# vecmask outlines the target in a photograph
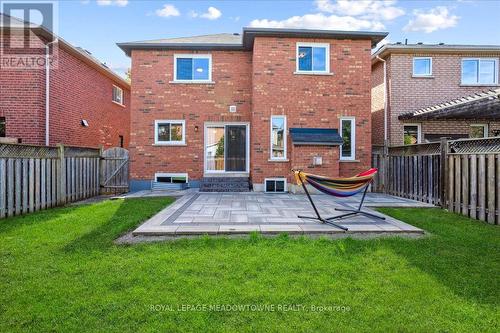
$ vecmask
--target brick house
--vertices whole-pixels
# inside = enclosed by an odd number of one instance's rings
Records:
[[[500,46],[450,45],[428,45],[422,44],[406,45],[398,43],[384,45],[372,55],[372,143],[382,145],[385,137],[390,145],[437,141],[440,137],[457,138],[495,136],[500,135],[500,119],[497,113],[484,111],[484,103],[476,102],[477,94],[491,95],[499,86],[499,68]],[[466,105],[461,105],[466,99],[470,102]],[[462,106],[447,107],[458,103]],[[384,80],[384,69],[386,76]]]
[[[130,117],[130,84],[95,58],[87,51],[73,46],[44,28],[32,25],[2,14],[0,18],[1,37],[0,72],[0,142],[21,142],[26,144],[53,145],[60,143],[69,145],[97,147],[128,146]],[[45,66],[46,45],[54,40],[58,41],[48,45],[50,56],[49,66]],[[30,40],[28,44],[25,39],[25,32]],[[26,60],[21,67],[19,61]],[[33,58],[36,62],[30,62]]]
[[[132,60],[131,132],[130,151],[131,157],[130,172],[132,189],[149,188],[152,183],[184,183],[207,190],[231,189],[232,177],[252,183],[254,191],[285,192],[293,182],[290,170],[298,168],[326,176],[347,176],[369,168],[371,163],[370,74],[371,48],[388,34],[373,32],[354,32],[282,29],[244,28],[242,34],[221,34],[125,43],[118,44]]]

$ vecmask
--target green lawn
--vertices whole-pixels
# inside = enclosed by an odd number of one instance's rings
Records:
[[[171,202],[167,197],[108,201],[96,204],[55,209],[0,221],[0,332],[19,331],[118,331],[122,332],[155,331],[171,332],[180,331],[276,332],[295,331],[319,332],[332,331],[375,331],[424,332],[439,331],[498,332],[500,319],[500,228],[434,209],[380,209],[385,212],[430,232],[433,236],[419,239],[390,238],[373,240],[288,238],[284,235],[272,239],[262,238],[255,234],[245,238],[234,239],[205,237],[168,242],[121,246],[112,244],[114,239]],[[240,305],[240,311],[203,310],[185,311],[188,305]],[[297,305],[298,311],[284,311],[283,305]],[[251,311],[250,305],[263,306],[265,311]],[[313,311],[312,306],[325,306],[324,311]]]

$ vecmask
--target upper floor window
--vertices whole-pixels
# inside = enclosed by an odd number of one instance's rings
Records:
[[[211,73],[212,62],[211,55],[192,54],[184,55],[178,54],[174,56],[175,65],[174,63],[174,81],[183,82],[210,82],[212,78]]]
[[[494,58],[468,58],[462,60],[462,84],[486,84],[498,84],[498,59]]]
[[[341,135],[343,140],[343,144],[341,145],[340,152],[340,160],[355,160],[355,117],[344,117],[340,119],[340,123]]]
[[[296,71],[299,73],[329,73],[330,70],[329,65],[329,51],[330,45],[327,43],[297,43],[297,49],[296,60],[297,66]]]
[[[178,144],[185,144],[185,120],[155,120],[155,144],[175,145]]]
[[[281,160],[286,159],[286,116],[271,116],[271,160]]]
[[[414,58],[413,59],[413,76],[431,76],[432,74],[432,58],[428,57],[416,57]]]
[[[123,91],[122,89],[118,87],[113,85],[112,96],[112,101],[121,105],[123,105],[124,104],[123,99]]]

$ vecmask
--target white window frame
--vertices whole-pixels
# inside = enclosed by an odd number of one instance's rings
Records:
[[[422,142],[422,133],[421,124],[419,123],[403,123],[403,143],[404,141],[404,127],[407,126],[417,126],[417,144],[423,143]]]
[[[487,124],[481,123],[478,123],[474,124],[470,124],[470,127],[482,127],[483,129],[483,133],[486,134],[482,137],[484,138],[488,138],[489,136],[489,125]]]
[[[112,85],[112,102],[122,106],[124,106],[124,97],[123,99],[124,94],[123,93],[123,89],[115,85]],[[114,93],[113,91],[115,87],[119,92],[120,90],[121,99],[120,97],[121,102],[119,102],[114,100]]]
[[[287,180],[286,178],[278,177],[274,177],[272,178],[265,178],[264,181],[264,192],[267,193],[277,193],[275,194],[284,193],[288,193]],[[284,191],[282,192],[273,191],[275,192],[269,192],[267,191],[267,187],[266,185],[267,181],[283,181],[284,183]]]
[[[340,137],[343,138],[342,127],[342,122],[345,121],[350,121],[351,123],[351,146],[352,156],[343,156],[342,153],[342,145],[340,145],[340,153],[339,151],[340,160],[348,161],[352,161],[356,159],[356,122],[355,117],[341,117],[340,120],[339,133],[340,131]]]
[[[287,120],[285,115],[272,115],[270,119],[270,160],[276,161],[280,161],[287,160]],[[284,152],[283,157],[273,157],[273,131],[272,122],[273,118],[283,118],[284,120],[284,134],[283,138],[284,144]]]
[[[473,58],[462,58],[461,61],[461,73],[460,71],[461,77],[461,85],[474,86],[485,86],[498,85],[498,79],[499,73],[498,75],[499,70],[498,63],[498,58],[477,58],[471,57]],[[478,61],[478,74],[477,81],[474,83],[467,83],[462,81],[463,73],[463,65],[464,61],[472,61],[470,60]],[[494,82],[492,83],[481,83],[479,82],[480,76],[481,62],[483,61],[494,61]]]
[[[185,120],[155,120],[155,145],[185,145],[186,139],[185,134],[186,128],[185,124]],[[158,140],[158,128],[159,124],[167,124],[165,123],[174,124],[181,124],[182,126],[182,141],[162,141]]]
[[[315,43],[301,42],[297,42],[296,45],[296,72],[294,73],[303,74],[330,74],[330,44],[328,43]],[[326,57],[325,62],[325,70],[323,71],[316,71],[312,70],[310,71],[304,70],[300,70],[299,67],[299,48],[302,47],[321,47],[326,48],[325,57]]]
[[[415,77],[427,77],[432,76],[433,70],[433,61],[432,57],[413,57],[413,71],[412,75]],[[415,60],[429,60],[430,62],[430,73],[426,74],[416,74],[415,71]]]
[[[156,172],[155,175],[154,181],[157,182],[158,182],[158,177],[185,177],[186,179],[186,184],[189,182],[188,173],[170,173]],[[173,183],[171,182],[170,182],[171,184]]]
[[[173,81],[171,82],[178,83],[212,83],[212,55],[210,54],[174,54],[173,75]],[[177,79],[177,59],[179,58],[193,58],[191,59],[200,58],[208,58],[209,62],[209,66],[208,70],[209,72],[208,80],[198,80],[194,79],[188,80],[181,80]]]

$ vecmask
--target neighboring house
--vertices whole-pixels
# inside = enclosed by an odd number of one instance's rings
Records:
[[[53,145],[60,143],[70,145],[98,147],[128,146],[130,126],[130,84],[96,59],[89,52],[73,46],[44,28],[27,24],[17,19],[0,14],[0,34],[0,142],[21,142],[26,144]],[[48,46],[52,53],[50,57],[52,66],[45,66],[45,45],[54,38],[58,41]],[[25,43],[24,32],[29,32],[29,44]],[[32,58],[39,62],[28,67]],[[25,65],[18,63],[26,59]]]
[[[123,43],[118,44],[132,59],[131,160],[130,171],[132,188],[148,188],[152,181],[173,182],[188,182],[192,187],[209,182],[232,181],[218,177],[238,177],[251,180],[255,191],[284,192],[293,182],[291,170],[295,168],[327,176],[349,176],[371,167],[370,66],[371,48],[388,34],[373,32],[354,32],[282,29],[244,28],[242,34],[223,34]]]
[[[476,94],[499,89],[499,68],[500,46],[450,45],[426,45],[422,44],[408,45],[398,43],[384,45],[372,55],[372,143],[382,145],[385,137],[390,145],[396,145],[436,141],[443,137],[454,139],[458,138],[496,136],[500,135],[500,117],[493,112],[484,112],[484,106],[477,102],[452,108],[446,108],[442,103],[454,104],[459,103],[461,98],[465,97],[469,100],[477,98]],[[384,80],[384,67],[387,76]],[[438,109],[442,111],[436,112],[429,111]]]

